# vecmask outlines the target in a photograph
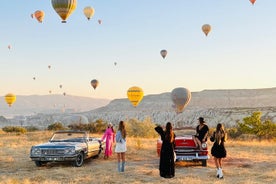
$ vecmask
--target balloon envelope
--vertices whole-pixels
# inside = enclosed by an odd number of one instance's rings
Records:
[[[252,4],[253,6],[256,1],[257,0],[251,0],[250,1]]]
[[[56,12],[60,17],[62,19],[62,23],[66,23],[67,18],[71,15],[76,8],[77,4],[77,0],[51,0],[52,6]]]
[[[202,30],[206,36],[208,35],[211,30],[211,26],[209,24],[205,24],[202,26]]]
[[[142,89],[140,87],[134,86],[130,88],[129,88],[127,92],[127,95],[129,100],[134,107],[135,107],[140,103],[143,98],[144,94]]]
[[[161,50],[160,53],[164,60],[164,58],[165,58],[167,54],[167,50]]]
[[[89,6],[87,8],[86,6],[83,10],[83,12],[87,19],[90,20],[93,16],[95,12],[94,8],[93,8]]]
[[[16,100],[16,96],[14,94],[10,93],[9,93],[5,96],[5,100],[7,104],[11,107],[11,106]]]
[[[191,97],[191,93],[188,89],[180,87],[178,88],[176,88],[172,90],[171,94],[171,98],[174,104],[174,106],[176,110],[177,113],[179,113],[183,112],[184,108],[187,106],[190,101]]]
[[[91,86],[95,89],[96,89],[99,83],[98,80],[94,79],[92,80],[91,81]]]
[[[40,24],[41,23],[42,23],[44,19],[45,14],[44,11],[40,10],[36,10],[38,11],[35,11],[34,16]]]

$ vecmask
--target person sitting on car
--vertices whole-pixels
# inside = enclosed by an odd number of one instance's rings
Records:
[[[209,132],[209,128],[206,124],[203,117],[199,117],[198,120],[199,120],[199,124],[196,128],[195,143],[197,145],[195,146],[200,148],[201,151],[202,149],[202,145],[201,147],[202,142],[206,142],[207,141],[207,137]]]

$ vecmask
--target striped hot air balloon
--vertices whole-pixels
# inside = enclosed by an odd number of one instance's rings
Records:
[[[77,4],[77,0],[52,0],[52,5],[57,14],[61,17],[62,21],[62,23],[66,23],[67,18],[71,15],[76,8]]]

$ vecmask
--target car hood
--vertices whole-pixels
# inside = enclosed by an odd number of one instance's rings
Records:
[[[74,142],[47,142],[49,143],[40,144],[35,146],[35,147],[46,148],[61,148],[75,146],[79,146],[84,144],[86,143]]]

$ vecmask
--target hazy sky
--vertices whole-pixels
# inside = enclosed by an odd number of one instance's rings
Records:
[[[77,8],[68,19],[66,24],[62,23],[59,17],[52,7],[51,0],[7,0],[0,3],[0,95],[4,96],[8,91],[18,95],[30,95],[34,94],[45,95],[51,90],[53,94],[65,94],[101,98],[126,98],[126,90],[132,86],[138,86],[143,89],[145,95],[162,93],[171,91],[176,87],[184,87],[193,92],[209,89],[269,88],[276,86],[276,21],[275,0],[257,0],[254,6],[247,0],[131,0],[78,0]],[[45,14],[44,23],[39,23],[29,15],[37,10],[43,10]],[[85,6],[92,6],[95,10],[94,16],[89,22],[82,13]],[[207,38],[203,33],[200,27],[204,24],[209,24],[213,27]],[[95,91],[90,84],[91,79],[98,79],[100,83]],[[163,48],[169,52],[164,60],[161,56],[160,52]],[[102,19],[102,25],[98,24],[98,19]],[[8,44],[13,48],[8,50]],[[50,64],[52,69],[47,69]],[[113,62],[117,62],[116,67]],[[60,89],[60,84],[64,86]]]

